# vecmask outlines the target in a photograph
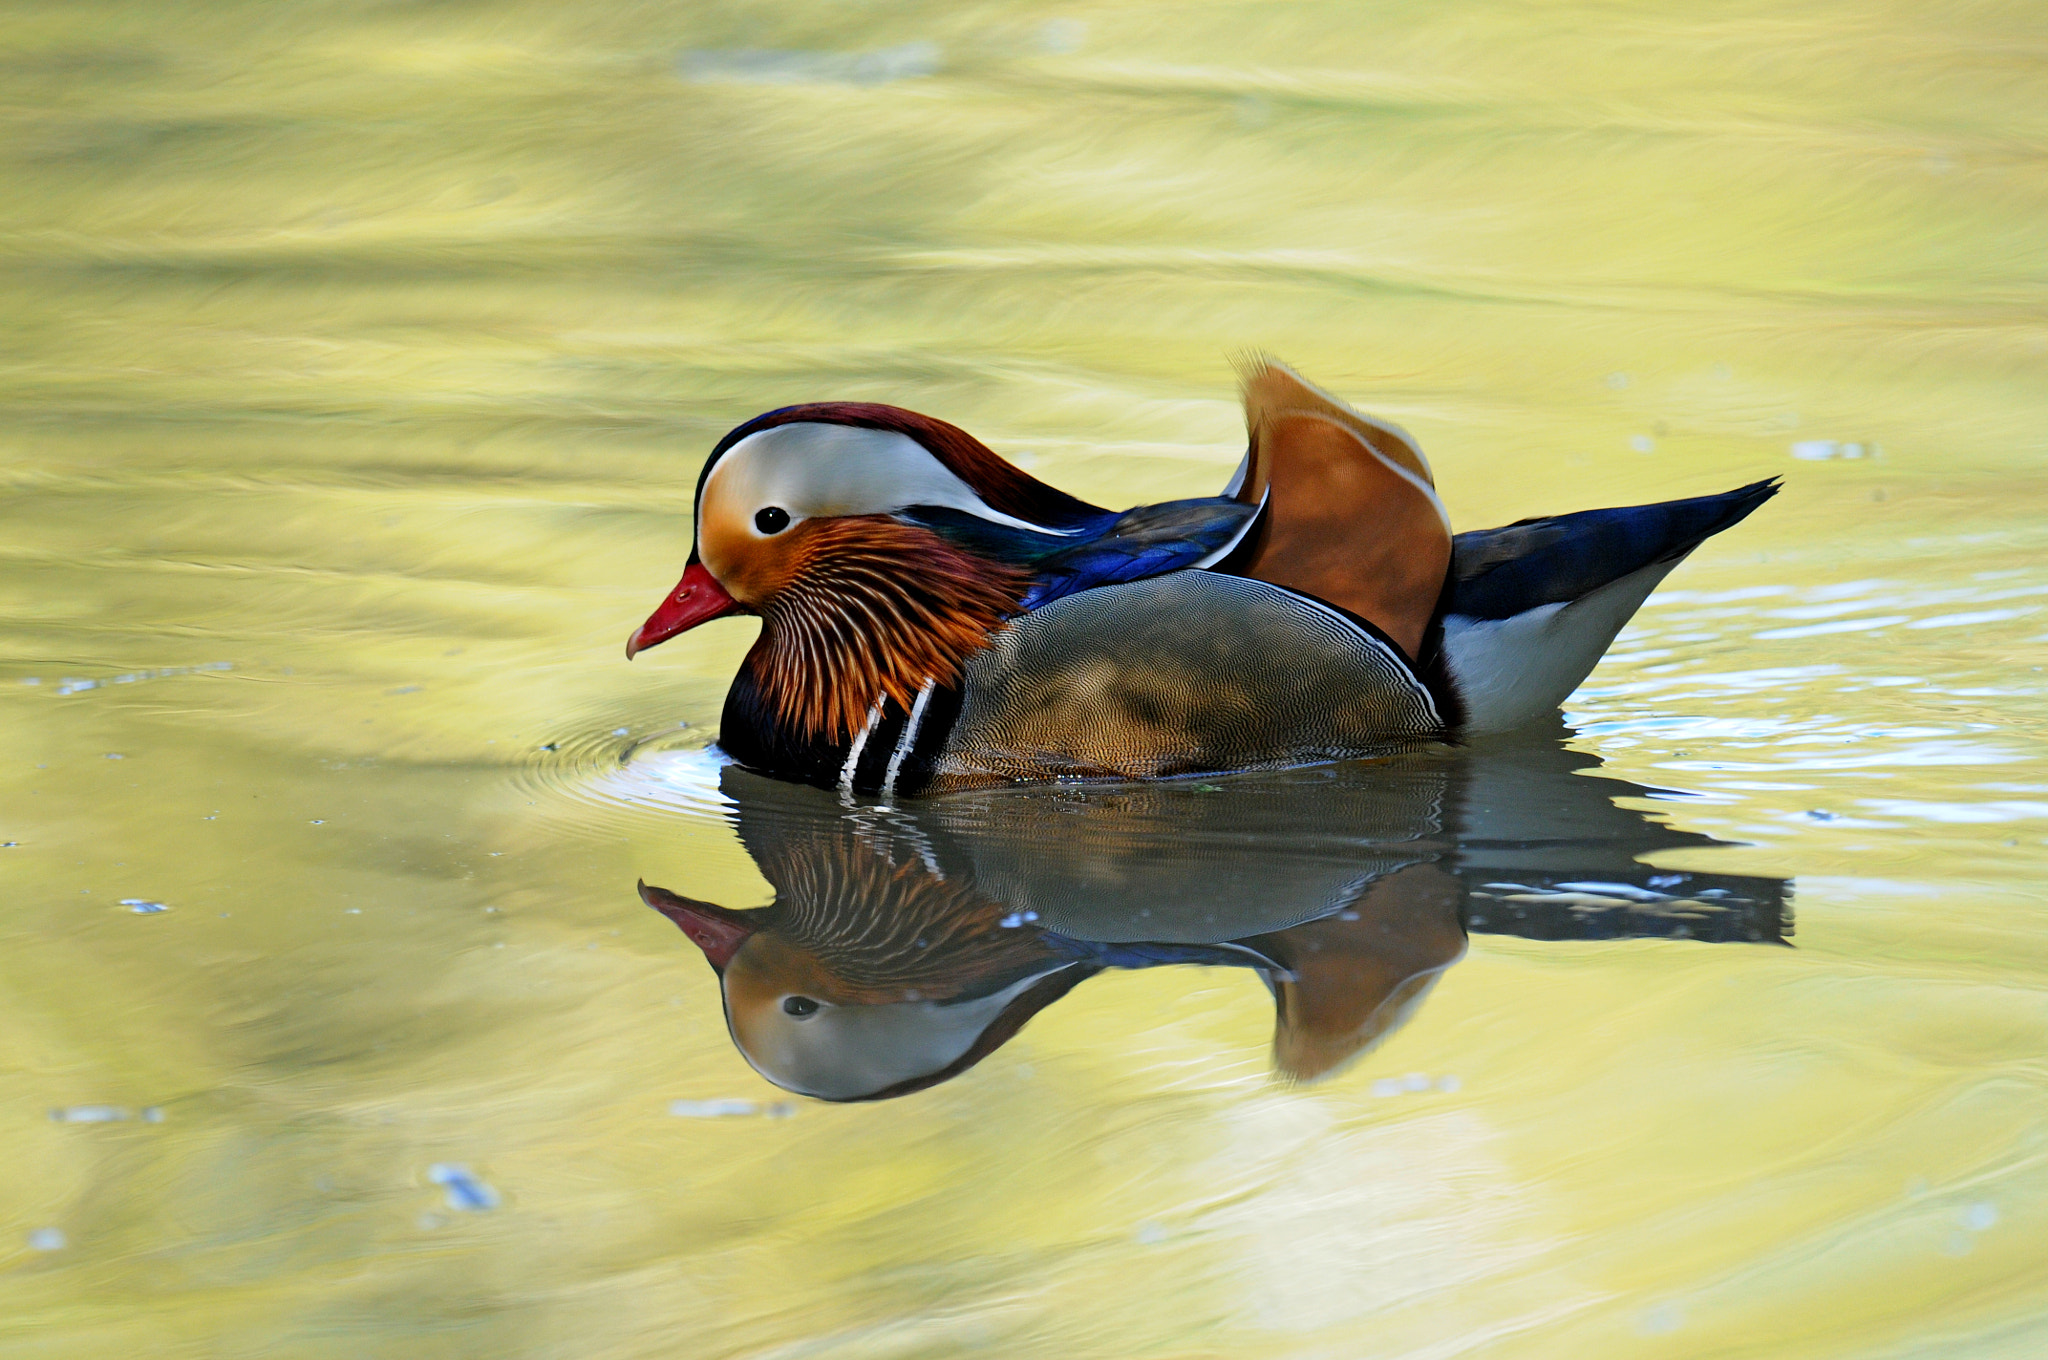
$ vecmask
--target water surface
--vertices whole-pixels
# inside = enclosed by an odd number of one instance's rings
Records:
[[[292,3],[13,5],[0,64],[1,709],[6,723],[0,1024],[0,1332],[11,1354],[249,1356],[2025,1356],[2048,1348],[2048,477],[2041,221],[2048,218],[2048,30],[2027,4],[1586,5],[405,5]],[[1330,827],[1260,778],[1158,795],[1030,795],[1017,816],[961,808],[803,814],[914,877],[963,854],[981,895],[1103,966],[953,1078],[887,1100],[827,1103],[764,1082],[728,1038],[717,977],[634,884],[742,910],[779,898],[749,808],[706,750],[751,623],[719,623],[627,666],[620,647],[682,564],[694,472],[718,433],[764,408],[823,397],[895,401],[960,423],[1036,473],[1102,505],[1212,493],[1242,451],[1228,356],[1262,346],[1423,441],[1458,529],[1787,477],[1785,494],[1679,568],[1533,750],[1543,778],[1475,824],[1468,795],[1504,756],[1328,773],[1370,806]],[[1199,951],[1369,922],[1357,895],[1407,869],[1426,879],[1399,958],[1372,966],[1401,1020],[1288,1050],[1270,970]],[[1212,818],[1244,827],[1214,896],[1271,897],[1269,917],[1143,934],[1111,909],[1192,870],[1155,839]],[[1112,829],[1092,841],[984,836],[1058,819]],[[1704,882],[1749,892],[1740,910],[1687,894]]]

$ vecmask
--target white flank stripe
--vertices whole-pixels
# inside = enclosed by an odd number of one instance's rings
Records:
[[[1306,595],[1298,595],[1295,602],[1313,607],[1325,614],[1335,623],[1351,632],[1392,662],[1404,674],[1409,677],[1426,708],[1431,722],[1442,728],[1443,722],[1434,702],[1434,698],[1413,667],[1404,657],[1376,636],[1325,602]]]
[[[935,679],[928,677],[917,695],[903,732],[887,766],[881,790],[884,797],[893,796],[897,779],[902,765],[913,747],[929,700],[935,688]]]
[[[1265,509],[1270,497],[1270,486],[1262,498],[1258,510],[1244,522],[1233,536],[1223,545],[1192,565],[1194,569],[1210,568],[1225,558],[1238,547]]]
[[[866,722],[851,746],[840,776],[839,786],[843,792],[851,792],[857,767],[867,741],[882,712],[885,700],[878,696],[871,709]]]

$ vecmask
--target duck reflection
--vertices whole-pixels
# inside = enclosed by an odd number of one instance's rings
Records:
[[[776,892],[772,906],[740,912],[643,884],[641,897],[682,929],[719,973],[730,1035],[750,1064],[778,1087],[832,1101],[899,1097],[960,1075],[1015,1035],[1034,1015],[1104,969],[1194,965],[1247,968],[1265,980],[1275,1000],[1274,1068],[1295,1081],[1324,1077],[1381,1043],[1413,1014],[1441,974],[1464,954],[1468,929],[1551,941],[1671,936],[1709,942],[1781,942],[1791,931],[1784,880],[1649,868],[1645,854],[1717,844],[1617,802],[1671,796],[1593,773],[1599,762],[1552,737],[1501,748],[1181,783],[1041,787],[962,794],[897,808],[849,807],[829,794],[728,768],[721,777],[745,847]]]

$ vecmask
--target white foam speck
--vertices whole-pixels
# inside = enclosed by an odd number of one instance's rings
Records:
[[[1859,442],[1841,442],[1830,440],[1800,440],[1790,445],[1791,457],[1804,461],[1853,460],[1879,457],[1878,445]]]
[[[435,1163],[429,1167],[428,1176],[431,1181],[444,1187],[448,1208],[466,1211],[486,1211],[498,1206],[500,1198],[495,1189],[474,1176],[467,1166],[460,1164]]]
[[[752,1117],[761,1111],[759,1103],[751,1100],[739,1099],[688,1100],[679,1099],[669,1102],[669,1112],[672,1116],[690,1118]]]

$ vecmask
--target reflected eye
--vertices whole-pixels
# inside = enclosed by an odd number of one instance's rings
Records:
[[[796,1018],[806,1018],[816,1013],[820,1007],[816,1000],[803,996],[790,996],[783,999],[782,1008],[785,1013]]]
[[[790,515],[782,507],[770,506],[759,510],[754,518],[755,525],[760,533],[771,536],[780,532],[790,524]]]

